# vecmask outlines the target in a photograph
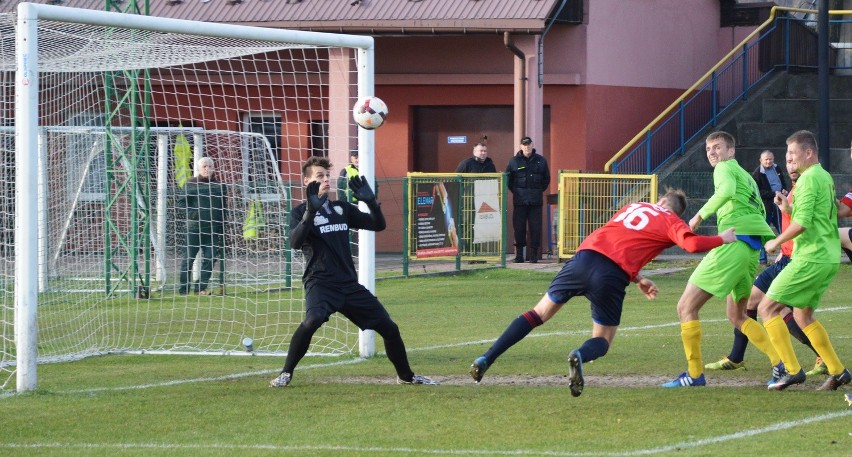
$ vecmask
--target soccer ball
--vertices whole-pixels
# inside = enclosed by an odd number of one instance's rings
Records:
[[[388,114],[388,109],[386,104],[380,98],[373,96],[368,96],[360,99],[356,102],[353,108],[353,117],[355,122],[361,127],[368,130],[376,129],[383,124]]]

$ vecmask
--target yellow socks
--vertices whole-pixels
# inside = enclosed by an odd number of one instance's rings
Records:
[[[802,329],[805,334],[822,359],[826,364],[829,373],[834,375],[839,374],[843,371],[844,367],[840,361],[830,341],[827,333],[823,326],[818,321],[814,321],[813,323]]]
[[[787,327],[781,315],[778,315],[764,322],[764,326],[771,342],[781,359],[784,361],[787,372],[791,374],[796,374],[801,370],[801,366],[795,354],[791,341],[791,336]]]
[[[701,350],[701,326],[700,321],[696,320],[681,323],[681,335],[688,366],[688,373],[690,377],[695,378],[699,377],[703,372],[703,364]]]
[[[774,347],[766,330],[755,320],[751,318],[747,318],[741,326],[740,332],[747,336],[749,341],[762,352],[768,356],[773,367],[781,361],[781,358]]]

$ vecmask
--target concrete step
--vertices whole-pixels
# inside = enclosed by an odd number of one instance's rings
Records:
[[[775,123],[749,122],[738,123],[735,136],[739,145],[743,147],[761,147],[765,145],[771,145],[775,148],[783,147],[786,151],[786,139],[791,134],[799,130],[806,129],[818,135],[818,127],[816,122],[797,121],[795,122],[779,122]],[[832,122],[829,131],[831,148],[848,148],[852,137],[852,118],[846,117],[843,122]]]
[[[819,115],[819,101],[815,99],[765,99],[762,103],[762,121],[769,123],[783,123],[793,120],[816,125]],[[848,122],[852,117],[852,99],[830,99],[829,104],[829,118],[831,122]]]
[[[819,99],[818,75],[814,74],[800,74],[788,79],[785,90],[781,93],[776,95],[776,97],[785,98]],[[832,99],[852,99],[852,76],[846,75],[829,75],[829,97]]]

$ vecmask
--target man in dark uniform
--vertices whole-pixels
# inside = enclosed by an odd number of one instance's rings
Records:
[[[529,226],[529,233],[530,245],[527,251],[526,261],[533,263],[538,261],[542,224],[543,192],[548,188],[550,181],[550,174],[546,159],[533,148],[533,143],[530,137],[526,136],[521,139],[520,149],[510,161],[506,168],[508,187],[513,194],[513,223],[516,251],[515,264],[524,262],[523,253],[527,238],[527,226]]]
[[[303,277],[306,311],[305,318],[293,334],[282,372],[269,383],[270,387],[285,387],[290,383],[296,366],[308,350],[312,336],[335,312],[339,312],[361,329],[375,330],[383,339],[387,357],[395,367],[399,384],[421,384],[434,385],[438,383],[424,376],[414,374],[409,365],[404,344],[397,325],[377,298],[365,287],[359,283],[350,248],[349,229],[385,230],[386,222],[374,194],[363,175],[349,179],[348,186],[358,200],[365,203],[370,212],[366,214],[349,202],[328,200],[331,177],[331,163],[327,158],[314,156],[306,161],[302,168],[304,183],[306,187],[306,202],[291,210],[289,220],[289,233],[293,249],[302,249],[306,264]]]
[[[217,181],[214,175],[214,163],[210,157],[202,157],[198,163],[198,175],[187,181],[181,196],[185,205],[186,215],[186,246],[180,272],[180,295],[188,295],[191,271],[196,256],[201,250],[202,260],[199,283],[194,286],[194,291],[200,295],[210,295],[208,284],[215,261],[222,255],[225,214],[225,202],[226,194],[225,185]]]

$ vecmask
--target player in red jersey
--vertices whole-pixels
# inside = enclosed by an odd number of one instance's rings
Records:
[[[573,396],[579,396],[584,386],[582,363],[597,359],[607,353],[620,323],[623,302],[629,282],[634,282],[648,299],[656,298],[658,290],[654,282],[639,275],[640,269],[667,248],[677,245],[690,252],[704,252],[724,244],[737,241],[732,227],[718,236],[700,236],[692,232],[680,216],[686,208],[686,197],[681,190],[669,190],[656,205],[644,202],[629,204],[617,212],[607,224],[591,233],[580,245],[574,257],[568,260],[553,280],[546,294],[533,309],[524,313],[511,322],[504,332],[487,351],[473,362],[469,373],[477,383],[481,380],[485,372],[503,352],[526,336],[531,330],[552,318],[570,298],[581,294],[591,301],[592,335],[580,348],[569,352],[569,386]]]

